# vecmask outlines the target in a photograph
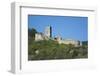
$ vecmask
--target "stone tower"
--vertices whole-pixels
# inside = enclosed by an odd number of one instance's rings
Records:
[[[46,37],[51,38],[52,36],[52,27],[51,26],[47,26],[45,29],[44,34]]]

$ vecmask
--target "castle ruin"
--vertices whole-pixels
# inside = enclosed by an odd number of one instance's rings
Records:
[[[77,47],[77,46],[81,46],[83,44],[81,42],[77,40],[67,39],[63,39],[59,36],[57,36],[53,38],[52,35],[52,27],[51,26],[47,26],[44,31],[44,33],[36,33],[35,36],[35,41],[46,40],[47,40],[51,39],[56,41],[60,44],[71,44]]]

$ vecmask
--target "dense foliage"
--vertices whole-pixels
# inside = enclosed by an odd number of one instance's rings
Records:
[[[29,40],[30,38],[34,39],[35,37],[35,33],[37,33],[37,31],[33,28],[28,28],[28,36]]]

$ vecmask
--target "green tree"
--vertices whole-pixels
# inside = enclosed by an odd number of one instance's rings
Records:
[[[33,28],[28,28],[28,37],[30,37],[34,38],[35,37],[35,33],[37,33],[37,31]]]

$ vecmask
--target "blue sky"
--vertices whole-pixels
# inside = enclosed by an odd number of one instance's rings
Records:
[[[53,16],[39,15],[28,15],[28,28],[34,28],[39,32],[44,32],[45,27],[49,25],[52,26],[52,37],[60,35],[63,39],[71,39],[83,41],[87,41],[88,39],[88,17],[84,17],[72,16]]]

